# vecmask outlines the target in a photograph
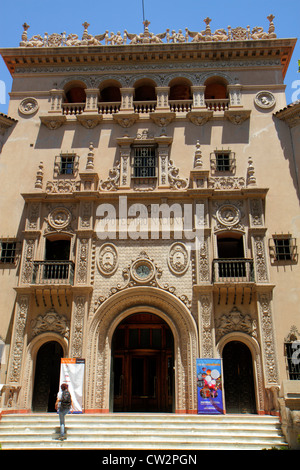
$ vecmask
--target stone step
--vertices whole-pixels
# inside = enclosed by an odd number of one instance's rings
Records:
[[[98,414],[66,415],[66,432],[67,438],[64,442],[57,440],[59,433],[59,419],[56,413],[50,414],[4,415],[0,423],[0,441],[3,450],[16,449],[141,449],[197,450],[206,449],[228,449],[253,450],[266,448],[286,446],[278,418],[269,416],[245,415],[218,415],[214,416],[194,415],[186,415],[118,414],[102,415]]]

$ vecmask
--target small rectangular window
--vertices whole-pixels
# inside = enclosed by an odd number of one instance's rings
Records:
[[[60,169],[60,174],[69,175],[74,173],[74,163],[75,155],[63,155],[61,156]]]
[[[211,154],[211,170],[216,173],[220,173],[227,172],[233,173],[235,170],[235,154],[232,152],[228,150],[229,151],[225,151],[221,150],[223,151],[216,151]]]
[[[287,234],[288,235],[274,235],[272,239],[269,240],[270,255],[274,262],[279,262],[283,261],[290,262],[297,262],[297,250],[296,239]]]
[[[151,146],[147,147],[147,146],[141,147],[133,147],[133,177],[138,178],[152,178],[156,177],[156,151],[155,147]]]
[[[16,255],[16,242],[3,242],[2,240],[1,245],[1,255],[0,262],[2,263],[6,263],[11,264],[15,263]]]
[[[55,157],[54,173],[54,177],[71,175],[72,176],[76,176],[77,172],[78,172],[79,162],[79,156],[74,153],[61,153],[61,154]]]
[[[292,342],[288,343],[285,343],[285,351],[287,360],[288,368],[289,379],[292,380],[300,380],[300,364],[298,359],[299,357],[299,353],[300,343],[298,342]]]

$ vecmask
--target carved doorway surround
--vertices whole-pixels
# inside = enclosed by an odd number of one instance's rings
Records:
[[[173,335],[174,341],[175,413],[197,413],[197,400],[195,379],[196,375],[196,364],[198,339],[196,324],[190,312],[185,305],[172,294],[153,287],[142,286],[127,289],[115,294],[108,299],[99,307],[89,325],[87,360],[87,378],[88,388],[86,392],[87,400],[87,409],[91,412],[110,412],[113,407],[110,403],[112,341],[114,332],[120,323],[129,315],[147,312],[158,316],[168,325]]]

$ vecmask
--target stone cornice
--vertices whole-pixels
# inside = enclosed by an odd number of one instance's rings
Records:
[[[137,45],[105,46],[83,46],[39,48],[35,47],[0,49],[1,54],[10,72],[14,73],[16,68],[21,69],[52,66],[80,66],[80,68],[103,65],[107,67],[118,64],[123,66],[130,65],[134,70],[135,64],[140,66],[144,63],[160,64],[173,62],[177,63],[197,61],[213,62],[217,61],[228,62],[231,67],[234,62],[262,60],[280,59],[281,63],[282,73],[285,74],[297,40],[291,37],[290,39],[272,39],[217,42],[210,41],[198,43]]]

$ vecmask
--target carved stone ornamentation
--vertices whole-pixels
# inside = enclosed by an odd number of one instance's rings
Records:
[[[114,274],[117,269],[118,265],[118,253],[116,247],[112,244],[108,243],[101,246],[97,259],[97,265],[99,270],[103,275],[108,276]]]
[[[28,115],[32,115],[38,111],[39,107],[38,103],[36,99],[32,97],[29,97],[22,100],[19,106],[19,111],[21,114]]]
[[[100,181],[100,189],[104,191],[114,191],[118,189],[120,182],[120,164],[118,161],[115,166],[109,171],[109,175],[107,179],[108,180]]]
[[[51,211],[48,217],[48,223],[52,229],[53,229],[58,232],[64,230],[68,227],[71,222],[72,218],[72,214],[71,213],[67,208],[63,207],[57,207]]]
[[[188,178],[184,179],[179,176],[179,168],[178,168],[173,165],[173,161],[169,160],[168,171],[168,176],[170,187],[173,189],[186,189],[188,186],[189,182]]]
[[[81,40],[77,34],[56,33],[40,35],[35,35],[28,39],[27,31],[30,27],[25,22],[23,26],[24,30],[22,34],[22,39],[20,43],[20,47],[61,47],[94,46],[117,46],[126,45],[128,40],[130,45],[151,45],[167,43],[182,43],[189,42],[190,37],[192,43],[196,43],[210,41],[218,42],[248,40],[269,39],[276,38],[275,29],[273,21],[274,15],[270,15],[266,18],[270,21],[268,31],[264,31],[262,27],[255,27],[251,30],[249,25],[245,28],[239,26],[235,28],[228,26],[227,30],[222,28],[212,32],[210,25],[211,19],[207,17],[203,20],[206,25],[206,29],[199,32],[190,31],[185,27],[185,35],[180,28],[178,33],[174,30],[170,31],[169,29],[162,33],[155,34],[149,31],[150,22],[146,19],[143,23],[144,27],[144,31],[138,34],[129,32],[125,30],[122,37],[120,30],[116,33],[112,32],[109,34],[107,30],[103,33],[93,36],[88,31],[89,23],[85,22],[83,24],[84,29]]]
[[[82,239],[78,239],[78,251],[77,260],[78,258],[77,267],[77,283],[80,284],[85,284],[87,283],[88,273],[88,261],[89,245],[89,241],[86,237]]]
[[[220,317],[216,325],[216,337],[217,341],[226,334],[233,332],[242,332],[256,338],[258,334],[257,329],[257,322],[248,314],[244,314],[239,311],[235,306],[228,315],[225,314]]]
[[[238,201],[234,203],[225,201],[227,202],[219,202],[215,203],[216,211],[214,216],[216,220],[215,231],[220,230],[244,230],[244,226],[242,223],[242,219],[244,215],[242,211],[242,203]]]
[[[179,243],[175,243],[170,247],[168,259],[168,264],[170,269],[174,274],[179,275],[183,275],[187,270],[189,266],[189,253],[185,245],[181,243],[177,242]]]
[[[79,296],[74,298],[74,305],[72,319],[71,334],[71,338],[70,351],[71,357],[81,358],[83,353],[83,342],[84,328],[85,312],[86,298],[83,296]]]
[[[273,322],[271,304],[271,292],[263,292],[258,294],[258,303],[260,319],[260,325],[262,337],[262,346],[264,357],[264,361],[265,375],[267,383],[278,383],[278,369],[275,350],[275,340],[273,328]]]
[[[258,93],[257,94],[254,100],[256,105],[260,108],[264,109],[268,109],[272,108],[275,104],[276,102],[275,97],[271,92],[267,91],[262,91]]]
[[[20,378],[24,344],[25,330],[27,319],[29,304],[29,297],[24,295],[19,298],[16,308],[15,331],[15,335],[13,341],[11,352],[11,364],[9,376],[9,381],[13,383],[15,382],[19,382]]]
[[[32,338],[42,333],[49,332],[55,332],[66,338],[69,338],[69,322],[65,316],[59,314],[53,309],[52,309],[44,315],[39,315],[36,319],[32,320],[31,324],[31,328]]]
[[[124,268],[122,272],[124,283],[122,284],[119,283],[111,288],[107,296],[100,296],[95,303],[95,311],[104,302],[113,295],[126,289],[141,285],[146,285],[159,288],[174,295],[184,303],[188,309],[191,309],[191,301],[185,294],[181,295],[176,295],[176,288],[165,282],[163,284],[160,280],[162,273],[162,269],[150,258],[146,252],[142,251],[136,259],[132,260],[128,266]]]

